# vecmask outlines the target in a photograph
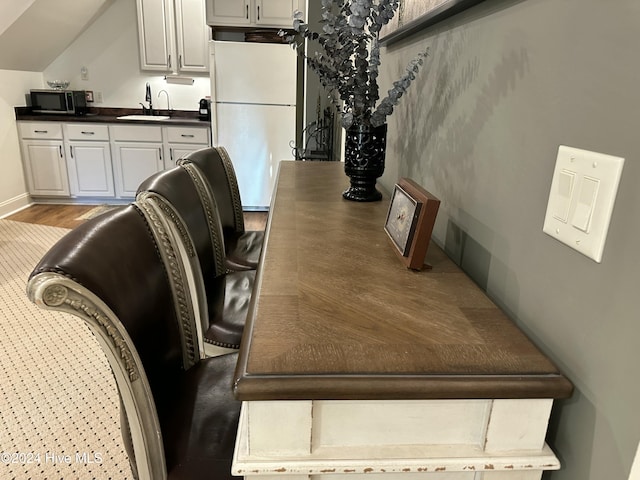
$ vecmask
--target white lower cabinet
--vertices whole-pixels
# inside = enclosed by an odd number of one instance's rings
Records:
[[[21,146],[28,189],[30,194],[34,196],[69,196],[70,192],[69,187],[67,168],[64,154],[62,129],[60,124],[44,122],[26,122],[18,124],[21,140]]]
[[[175,166],[177,160],[188,153],[211,145],[209,126],[173,126],[117,124],[101,124],[85,122],[70,123],[18,121],[25,174],[30,195],[38,197],[95,198],[131,199],[135,197],[139,184],[152,175],[162,170]]]
[[[67,171],[63,149],[63,142],[60,140],[22,140],[22,150],[24,158],[28,186],[30,194],[36,196],[70,196]]]
[[[112,125],[109,128],[112,145],[116,196],[120,198],[131,198],[135,197],[139,184],[150,176],[164,169],[162,134],[162,126],[146,126]]]
[[[72,196],[81,197],[111,197],[115,195],[110,145],[107,125],[64,124],[65,148],[66,146],[70,192]]]
[[[166,169],[174,167],[179,159],[192,152],[206,147],[210,145],[210,137],[208,128],[192,127],[169,127],[163,127],[163,137],[165,140],[165,160],[164,164]]]
[[[148,177],[164,169],[162,150],[162,143],[121,143],[115,142],[113,151],[114,157],[114,166],[115,186],[116,196],[120,198],[131,198],[135,197],[138,186]]]
[[[111,160],[110,146],[108,142],[68,142],[68,168],[71,194],[78,197],[113,197],[115,193]]]

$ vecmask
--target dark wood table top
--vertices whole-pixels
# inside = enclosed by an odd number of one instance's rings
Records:
[[[349,185],[340,162],[288,162],[281,163],[253,300],[242,343],[234,388],[236,398],[243,400],[308,399],[442,399],[465,398],[567,398],[573,386],[496,305],[432,241],[426,259],[433,267],[431,271],[413,272],[402,266],[383,228],[390,198],[375,203],[361,203],[344,200],[340,193]]]

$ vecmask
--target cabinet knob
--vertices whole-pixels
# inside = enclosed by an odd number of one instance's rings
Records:
[[[181,134],[181,137],[189,138],[193,138],[195,136],[192,134]]]
[[[260,6],[257,6],[257,21],[260,21]]]
[[[63,158],[64,157],[62,147],[62,145],[59,145],[59,150],[60,158]]]
[[[248,21],[249,17],[249,7],[247,3],[246,8],[246,18]]]
[[[92,131],[81,131],[82,134],[87,135],[93,135],[96,133]]]
[[[35,133],[41,133],[45,134],[48,133],[48,130],[34,130]]]

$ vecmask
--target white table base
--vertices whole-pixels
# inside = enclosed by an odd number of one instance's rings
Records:
[[[560,462],[544,441],[553,399],[473,400],[355,400],[250,401],[243,403],[232,472],[249,480],[330,480],[370,478],[373,472],[376,480],[539,480],[544,470],[560,469]]]

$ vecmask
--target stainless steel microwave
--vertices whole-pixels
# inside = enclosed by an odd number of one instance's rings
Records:
[[[32,112],[41,113],[60,114],[75,115],[84,115],[87,111],[86,91],[80,90],[30,90]]]

